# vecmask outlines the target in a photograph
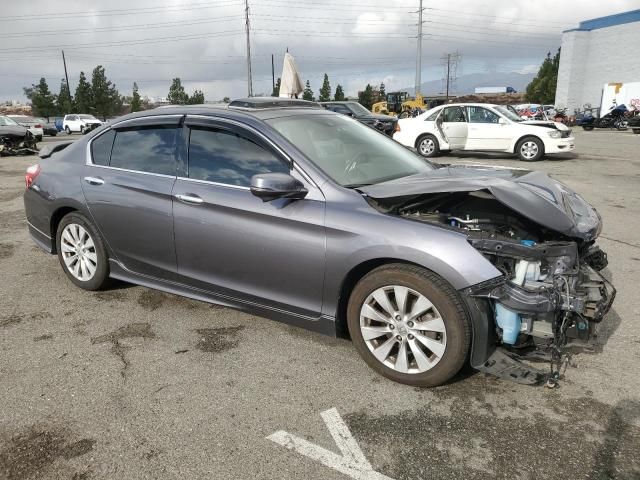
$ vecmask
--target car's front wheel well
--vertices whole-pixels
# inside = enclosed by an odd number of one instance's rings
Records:
[[[51,238],[55,240],[57,234],[58,227],[62,219],[67,215],[72,212],[77,211],[77,209],[70,207],[60,207],[52,214],[50,222],[50,232]],[[55,243],[55,241],[53,243],[53,249],[52,253],[57,254]]]
[[[345,277],[342,283],[339,295],[336,316],[336,335],[341,338],[349,338],[347,322],[347,309],[351,293],[358,282],[366,275],[373,270],[381,266],[388,264],[402,264],[419,266],[417,264],[393,258],[380,258],[369,260],[361,263],[352,268]]]
[[[525,134],[527,135],[523,135],[516,140],[513,145],[512,149],[513,153],[518,153],[518,148],[522,141],[523,141],[528,138],[536,139],[537,140],[541,142],[544,147],[544,141],[539,137],[535,135],[531,134]]]

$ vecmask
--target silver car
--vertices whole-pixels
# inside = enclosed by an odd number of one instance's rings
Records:
[[[97,290],[113,278],[242,310],[326,334],[348,336],[367,365],[395,382],[430,387],[448,381],[468,362],[477,369],[524,383],[546,382],[548,374],[518,361],[527,351],[548,357],[556,369],[568,337],[587,341],[610,307],[616,290],[597,272],[606,266],[606,255],[594,244],[602,226],[598,213],[576,193],[542,173],[517,170],[444,166],[430,163],[382,134],[352,119],[297,100],[250,98],[222,107],[178,106],[126,115],[74,142],[54,144],[41,152],[42,161],[27,170],[24,198],[29,231],[36,244],[57,256],[69,280],[82,289]]]

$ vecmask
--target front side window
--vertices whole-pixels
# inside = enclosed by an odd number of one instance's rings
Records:
[[[290,172],[289,164],[254,142],[231,131],[193,128],[190,133],[189,156],[189,165],[188,174],[189,178],[230,185],[250,187],[252,175],[271,172],[286,173]]]
[[[469,122],[474,123],[499,123],[499,115],[485,108],[476,106],[469,106]]]
[[[156,126],[143,128],[131,128],[116,131],[111,157],[110,166],[143,172],[170,175],[176,175],[176,143],[179,129],[174,127],[161,127]]]
[[[15,126],[19,124],[11,118],[9,117],[0,116],[0,126]]]
[[[444,113],[444,122],[465,122],[466,120],[463,107],[457,106],[449,107],[445,108]]]

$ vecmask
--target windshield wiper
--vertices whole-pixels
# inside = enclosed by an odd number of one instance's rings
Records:
[[[352,184],[347,184],[343,185],[344,188],[355,189],[365,186],[369,186],[375,184],[373,183],[354,183]]]

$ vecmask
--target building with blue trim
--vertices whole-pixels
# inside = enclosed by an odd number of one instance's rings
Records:
[[[582,21],[577,28],[564,31],[562,39],[561,52],[555,103],[556,107],[566,107],[568,114],[573,114],[575,110],[581,110],[586,103],[598,108],[601,102],[603,85],[610,83],[621,83],[640,82],[640,9],[613,15]]]

